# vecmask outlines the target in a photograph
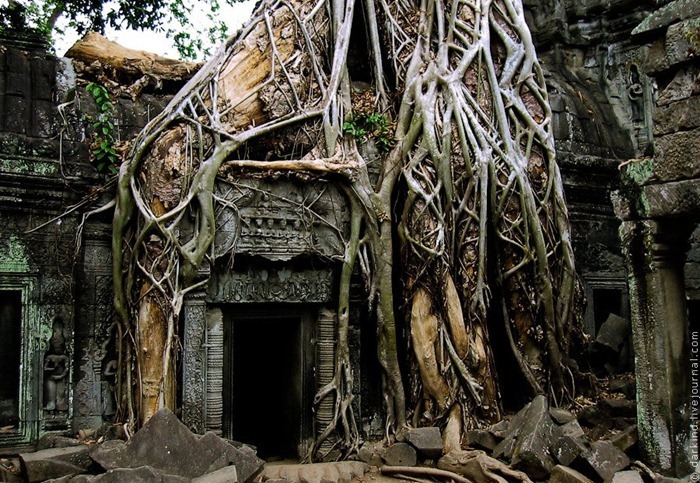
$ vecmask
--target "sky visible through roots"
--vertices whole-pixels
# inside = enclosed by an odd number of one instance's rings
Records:
[[[104,35],[108,38],[128,48],[147,51],[171,58],[180,58],[172,40],[166,36],[167,24],[160,31],[146,30],[136,30],[128,29],[118,31],[108,27]],[[219,17],[225,19],[229,34],[235,33],[250,17],[256,2],[252,0],[245,0],[230,6],[225,2],[221,2],[221,9]],[[58,24],[59,28],[65,29],[65,34],[56,36],[54,44],[57,56],[62,56],[80,37],[74,29],[66,28],[66,19],[59,19]],[[204,11],[197,11],[193,17],[192,22],[200,22],[208,22]],[[7,1],[0,0],[0,6]],[[201,54],[199,60],[206,60]],[[177,29],[178,25],[173,27]]]

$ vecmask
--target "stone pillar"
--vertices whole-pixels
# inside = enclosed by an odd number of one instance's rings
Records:
[[[690,344],[683,270],[689,234],[693,224],[674,221],[641,220],[623,222],[620,230],[625,255],[627,259],[637,390],[637,414],[640,448],[643,460],[650,463],[656,470],[668,475],[685,476],[691,471],[690,405],[691,399]]]

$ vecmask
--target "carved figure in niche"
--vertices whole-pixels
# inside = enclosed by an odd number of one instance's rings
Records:
[[[67,395],[70,360],[66,352],[65,336],[63,332],[64,326],[62,319],[58,316],[53,322],[52,331],[52,335],[49,341],[49,348],[45,354],[43,367],[44,371],[44,409],[56,415],[60,415],[68,411]]]
[[[632,111],[631,120],[634,122],[641,122],[644,118],[643,93],[643,87],[641,83],[641,77],[637,65],[633,64],[630,67],[629,79],[630,85],[628,88],[628,98],[629,96]]]
[[[116,329],[116,323],[112,323],[108,330],[108,334],[106,339],[100,346],[98,358],[100,362],[101,384],[101,400],[102,417],[108,421],[112,421],[117,411],[115,386],[116,387],[117,364],[112,345],[113,337],[113,333]]]

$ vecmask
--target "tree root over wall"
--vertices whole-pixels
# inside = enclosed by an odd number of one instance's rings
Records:
[[[543,77],[518,0],[315,0],[263,0],[246,26],[233,36],[138,137],[127,161],[120,168],[113,228],[115,305],[120,324],[119,379],[121,415],[135,428],[162,406],[175,406],[175,365],[179,346],[177,323],[185,294],[207,283],[196,276],[199,266],[213,263],[217,209],[236,205],[213,195],[216,179],[233,183],[247,176],[299,176],[329,180],[344,189],[351,211],[350,234],[342,261],[337,311],[338,325],[335,376],[316,396],[316,404],[328,396],[335,399],[335,417],[314,443],[310,456],[317,459],[321,442],[333,435],[343,456],[357,450],[360,438],[352,407],[353,381],[348,344],[350,276],[357,265],[362,270],[376,323],[388,439],[409,425],[436,424],[446,428],[446,445],[457,448],[465,429],[500,418],[501,399],[490,336],[495,329],[506,336],[512,358],[532,393],[547,393],[555,403],[572,397],[572,379],[568,364],[569,345],[581,302],[574,267],[561,179],[554,158],[551,117]],[[378,181],[373,183],[358,145],[379,140],[343,133],[344,123],[368,113],[380,114],[391,130]],[[351,92],[350,47],[368,60],[373,82],[362,104]],[[397,335],[404,319],[396,314],[399,306],[407,307],[414,370],[401,374]],[[355,16],[361,16],[365,29],[352,29]]]

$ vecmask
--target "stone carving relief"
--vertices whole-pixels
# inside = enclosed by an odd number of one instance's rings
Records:
[[[235,252],[262,256],[270,260],[288,260],[304,253],[317,253],[330,257],[342,255],[345,244],[343,240],[346,235],[349,217],[344,197],[334,186],[319,182],[302,184],[280,179],[274,183],[252,180],[246,180],[234,185],[221,182],[217,185],[216,193],[220,206],[216,219],[217,233],[215,244],[215,256],[221,257],[235,248]]]
[[[328,270],[314,270],[292,271],[286,268],[275,270],[250,270],[246,273],[234,272],[217,273],[212,276],[207,297],[209,301],[230,303],[281,302],[306,303],[324,303],[330,301],[332,293],[332,272]]]
[[[54,418],[66,418],[68,410],[68,379],[70,367],[70,359],[66,347],[66,338],[64,332],[64,323],[62,318],[56,317],[53,321],[51,337],[49,341],[49,347],[44,356],[44,362],[43,366],[44,374],[44,409],[47,414]]]

